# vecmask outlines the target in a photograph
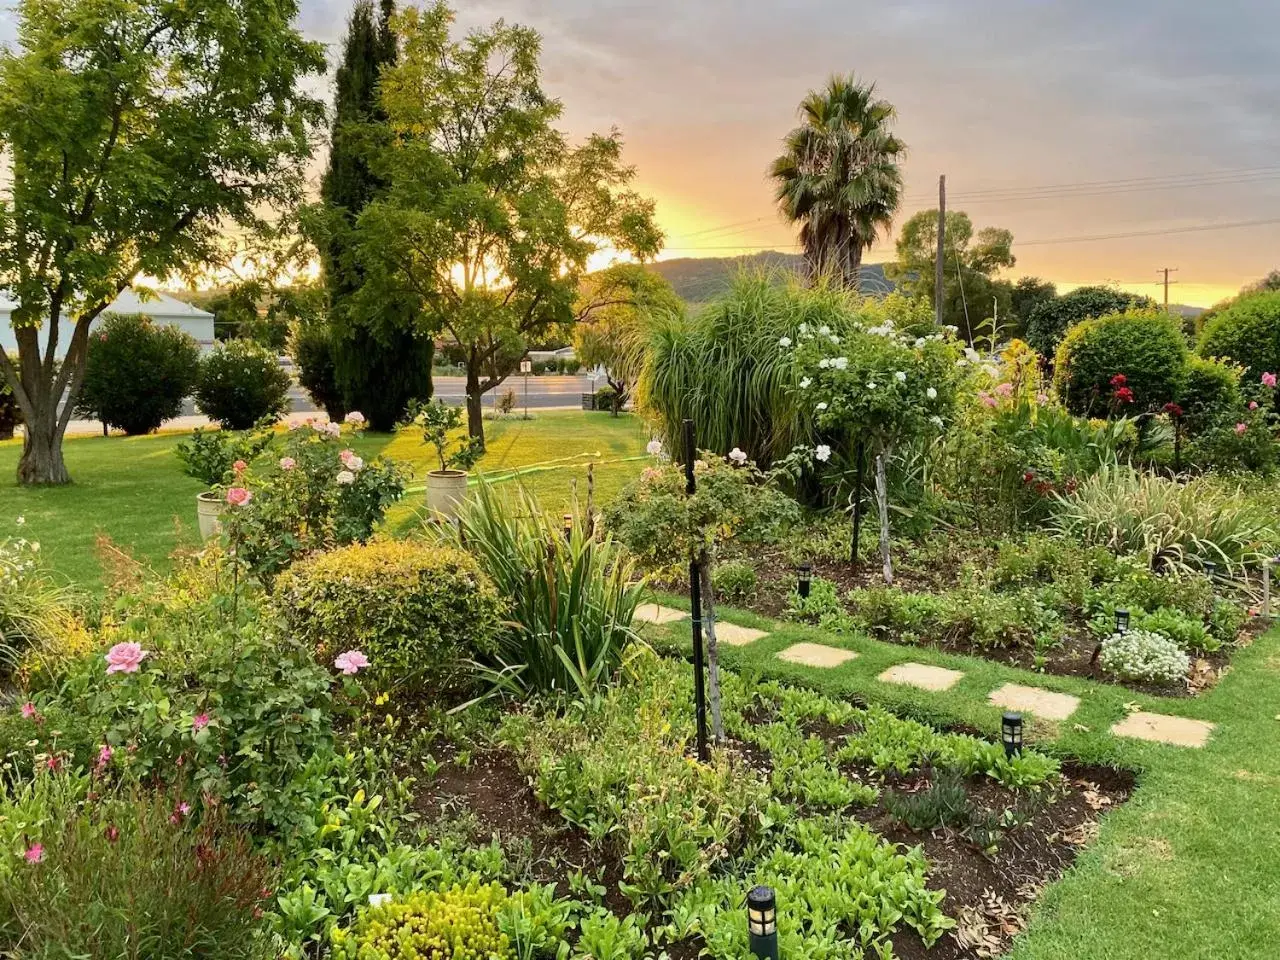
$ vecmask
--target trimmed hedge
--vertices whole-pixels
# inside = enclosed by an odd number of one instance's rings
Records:
[[[1190,352],[1175,318],[1156,312],[1114,313],[1086,321],[1071,328],[1059,346],[1056,357],[1055,383],[1060,397],[1072,412],[1082,415],[1134,414],[1158,409],[1180,396]],[[1118,402],[1113,380],[1119,374],[1125,378],[1123,385],[1132,393],[1131,403]]]
[[[338,548],[294,563],[276,582],[275,606],[297,637],[314,646],[321,661],[330,665],[339,653],[359,648],[370,660],[370,674],[379,686],[404,688],[416,692],[460,682],[468,660],[497,654],[505,606],[492,582],[469,554],[453,548],[429,546],[405,541],[384,540]]]
[[[1208,322],[1201,334],[1197,347],[1198,354],[1202,357],[1229,358],[1245,368],[1246,383],[1258,383],[1263,373],[1280,373],[1280,291],[1268,291],[1245,296],[1224,309]]]
[[[1237,411],[1242,407],[1241,380],[1241,368],[1227,362],[1193,356],[1188,357],[1183,383],[1177,401],[1184,413],[1188,429],[1194,434],[1199,433],[1213,425],[1226,414]]]
[[[1135,309],[1152,310],[1157,306],[1151,298],[1142,295],[1127,293],[1107,286],[1089,286],[1078,288],[1065,295],[1044,300],[1033,307],[1026,322],[1026,341],[1043,357],[1052,357],[1068,329],[1086,320]]]

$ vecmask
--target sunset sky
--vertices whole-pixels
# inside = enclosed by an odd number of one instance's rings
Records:
[[[1157,268],[1176,267],[1172,301],[1207,305],[1280,265],[1280,72],[1273,46],[1280,33],[1280,5],[1271,0],[1116,2],[1112,0],[959,0],[868,3],[844,0],[469,0],[459,20],[466,27],[501,17],[534,27],[543,34],[546,86],[565,103],[564,127],[573,135],[620,127],[643,190],[654,197],[669,242],[664,257],[731,255],[763,249],[794,249],[795,233],[777,218],[765,172],[805,93],[835,72],[856,71],[899,109],[898,131],[909,147],[903,220],[915,210],[935,206],[938,173],[947,174],[951,208],[967,210],[977,226],[998,225],[1013,230],[1018,264],[1007,276],[1040,275],[1063,285],[1110,282],[1157,296]],[[303,30],[338,49],[351,0],[301,0]],[[867,260],[892,258],[892,238],[880,240]],[[8,17],[0,38],[13,36]]]

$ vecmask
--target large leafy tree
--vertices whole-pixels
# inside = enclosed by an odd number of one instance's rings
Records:
[[[410,401],[431,397],[433,340],[416,322],[414,302],[402,296],[363,300],[355,295],[365,282],[364,272],[351,235],[360,212],[386,187],[381,178],[370,169],[365,141],[370,125],[385,121],[376,89],[383,70],[396,60],[398,46],[390,23],[395,11],[393,0],[382,0],[376,13],[372,0],[358,0],[351,14],[341,60],[335,76],[334,118],[328,165],[320,190],[328,216],[321,245],[323,277],[330,303],[327,356],[343,408],[364,412],[374,429],[389,431],[405,412]],[[309,332],[314,346],[318,330],[314,323]]]
[[[590,275],[584,280],[577,312],[585,319],[574,327],[574,345],[578,359],[589,367],[601,367],[614,394],[613,413],[617,414],[630,397],[644,365],[649,338],[658,318],[683,316],[684,303],[665,278],[639,264],[619,264]]]
[[[456,42],[449,37],[453,14],[442,2],[422,10],[408,9],[396,19],[401,59],[382,74],[381,105],[386,115],[370,165],[388,186],[357,219],[358,257],[367,274],[360,296],[372,305],[408,297],[430,330],[443,330],[464,353],[469,434],[483,442],[482,397],[513,373],[529,342],[574,322],[577,293],[591,256],[609,246],[641,258],[655,255],[662,243],[650,202],[629,189],[635,171],[621,162],[622,140],[616,131],[573,147],[554,126],[563,109],[541,89],[539,36],[532,30],[499,22]]]
[[[0,281],[19,304],[12,317],[20,352],[16,366],[0,352],[0,369],[15,393],[27,425],[17,478],[24,483],[69,482],[61,441],[83,378],[90,324],[138,276],[163,277],[220,264],[226,255],[225,230],[229,224],[253,234],[269,228],[267,211],[295,206],[300,198],[312,131],[323,118],[323,104],[299,90],[299,81],[324,70],[323,48],[302,38],[292,24],[298,7],[292,0],[20,0],[18,44],[0,56],[0,147],[8,182],[0,202]],[[59,343],[58,318],[73,325],[69,343]]]
[[[939,323],[956,327],[968,344],[982,336],[998,336],[998,331],[991,321],[998,320],[1001,329],[1005,326],[1004,318],[1012,318],[1012,285],[995,277],[999,270],[1014,266],[1016,260],[1012,252],[1013,235],[1006,229],[988,226],[976,232],[966,212],[947,212],[944,258],[943,315]],[[916,213],[903,224],[896,245],[897,260],[886,267],[886,274],[897,281],[907,292],[930,303],[934,302],[938,212],[925,210]]]
[[[874,84],[862,84],[853,75],[833,77],[823,90],[810,92],[798,108],[802,123],[786,136],[782,153],[769,167],[779,209],[788,220],[799,225],[805,259],[811,274],[830,274],[855,287],[863,254],[874,242],[881,229],[887,232],[901,201],[903,182],[899,162],[905,154],[905,144],[891,131],[897,112],[890,102],[876,98]]]

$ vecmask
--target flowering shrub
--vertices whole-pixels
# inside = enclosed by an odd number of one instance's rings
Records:
[[[1141,630],[1131,630],[1123,633],[1117,633],[1103,641],[1099,662],[1103,670],[1126,680],[1159,683],[1173,683],[1185,677],[1190,667],[1189,657],[1180,650],[1176,642],[1160,634]]]
[[[1087,416],[1131,415],[1160,409],[1166,403],[1177,400],[1189,357],[1185,339],[1177,322],[1163,313],[1151,312],[1113,313],[1085,321],[1069,330],[1057,348],[1055,379],[1059,396],[1072,412]]]
[[[298,557],[313,551],[368,540],[390,505],[402,497],[408,469],[382,456],[367,463],[346,445],[364,424],[349,414],[346,425],[314,420],[294,428],[285,435],[279,459],[263,460],[238,470],[233,466],[233,485],[226,492],[227,501],[235,508],[225,512],[223,522],[240,555],[254,572],[269,582]]]
[[[250,463],[268,447],[274,436],[268,424],[263,423],[248,431],[195,429],[190,438],[175,445],[175,453],[183,467],[184,473],[211,488],[229,482],[233,476],[233,467],[236,462]]]
[[[268,860],[254,852],[249,836],[228,824],[217,809],[197,808],[166,793],[89,791],[88,778],[45,773],[0,794],[0,834],[5,842],[0,854],[0,952],[13,956],[111,958],[140,957],[139,944],[155,945],[144,955],[160,957],[216,956],[230,960],[257,960],[271,951],[262,911],[274,896],[274,880]],[[11,851],[15,843],[22,848],[21,859]]]
[[[461,550],[390,540],[351,545],[299,561],[278,580],[273,601],[293,635],[314,648],[321,663],[335,662],[341,672],[358,673],[368,664],[369,674],[378,685],[419,691],[455,685],[468,660],[490,657],[496,652],[505,607],[494,585],[471,556]]]

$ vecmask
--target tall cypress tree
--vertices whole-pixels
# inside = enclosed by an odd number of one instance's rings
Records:
[[[410,399],[431,397],[432,338],[415,332],[418,325],[403,315],[406,308],[396,304],[382,304],[376,317],[357,307],[355,294],[362,284],[362,271],[349,241],[349,231],[361,211],[383,187],[368,167],[360,140],[360,125],[382,120],[376,86],[383,66],[396,60],[396,43],[390,24],[395,0],[382,0],[376,15],[372,0],[357,0],[350,18],[341,63],[336,73],[334,115],[329,164],[322,182],[321,196],[335,213],[334,227],[322,256],[324,279],[329,295],[334,375],[347,409],[362,411],[374,429],[388,431],[403,414]]]

